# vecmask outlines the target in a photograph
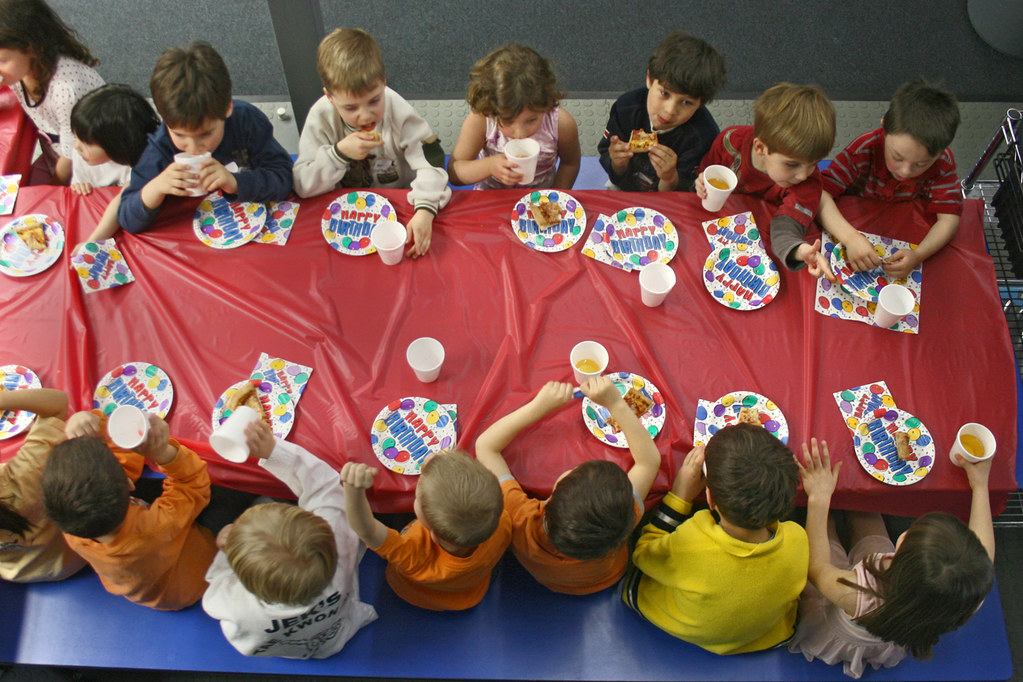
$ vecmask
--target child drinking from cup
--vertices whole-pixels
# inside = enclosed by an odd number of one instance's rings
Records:
[[[467,98],[471,111],[464,123],[449,161],[448,170],[452,183],[458,185],[475,184],[475,189],[494,189],[522,187],[571,189],[581,165],[581,153],[576,122],[570,114],[558,105],[563,95],[556,90],[556,79],[549,61],[527,46],[513,44],[496,49],[474,65],[471,70]],[[523,175],[504,152],[509,141],[529,138],[540,144],[533,181],[523,184]]]

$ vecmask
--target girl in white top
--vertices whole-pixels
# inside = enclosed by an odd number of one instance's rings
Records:
[[[71,175],[72,165],[71,158],[74,141],[70,123],[71,109],[82,96],[104,83],[93,67],[100,63],[78,39],[74,30],[69,27],[41,0],[0,0],[0,76],[3,85],[10,87],[42,137],[41,147],[54,184],[66,185]]]
[[[908,655],[924,660],[929,659],[940,635],[963,626],[979,607],[994,583],[994,539],[988,490],[991,459],[969,464],[957,454],[955,463],[964,469],[973,493],[969,526],[947,513],[930,513],[918,519],[892,546],[880,514],[848,512],[851,548],[848,558],[838,539],[834,520],[829,518],[830,499],[836,485],[841,462],[832,469],[827,444],[812,439],[810,448],[803,444],[804,462],[800,464],[803,486],[808,498],[806,527],[810,546],[809,583],[800,603],[800,621],[789,649],[810,659],[819,658],[829,664],[843,663],[845,674],[859,679],[868,663],[875,668],[892,667]]]

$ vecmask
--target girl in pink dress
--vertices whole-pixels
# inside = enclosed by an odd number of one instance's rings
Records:
[[[549,62],[532,49],[521,45],[507,45],[492,52],[472,67],[467,98],[471,111],[464,123],[449,161],[448,172],[453,185],[475,184],[475,189],[530,188],[549,188],[570,189],[579,171],[581,156],[577,125],[573,117],[558,104],[562,94],[556,91],[556,79]],[[534,139],[540,147],[534,180],[526,185],[522,183],[523,177],[503,153],[509,139]]]
[[[838,539],[834,519],[829,518],[830,499],[836,485],[841,462],[832,469],[827,444],[812,439],[810,448],[803,444],[804,463],[800,464],[803,486],[808,498],[806,527],[810,546],[809,583],[801,599],[799,624],[788,649],[811,660],[818,658],[829,664],[843,663],[845,674],[859,679],[868,663],[874,668],[894,666],[909,654],[921,660],[929,659],[940,635],[963,626],[979,607],[994,583],[994,538],[987,485],[992,459],[970,464],[956,454],[956,464],[964,469],[973,493],[969,526],[949,514],[931,513],[918,518],[893,546],[880,513],[848,513],[851,546],[848,556]]]

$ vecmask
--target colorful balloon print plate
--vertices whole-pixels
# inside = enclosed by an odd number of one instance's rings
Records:
[[[419,475],[422,464],[428,455],[454,446],[456,439],[456,417],[455,406],[440,404],[436,401],[420,397],[407,397],[390,402],[375,418],[370,434],[373,451],[384,466],[393,472],[406,475]]]
[[[262,381],[256,384],[256,394],[262,406],[270,421],[270,425],[275,437],[285,439],[294,425],[295,413],[295,404],[291,395],[285,391],[281,384]],[[214,431],[232,414],[232,410],[225,410],[225,402],[234,393],[251,380],[243,380],[234,384],[221,394],[214,406],[212,414],[212,424]]]
[[[857,458],[867,473],[883,483],[896,486],[905,486],[919,482],[932,470],[935,459],[935,444],[926,426],[916,416],[897,408],[891,408],[882,415],[860,423],[854,435],[854,448]],[[908,460],[899,460],[893,435],[898,431],[907,432],[911,453]]]
[[[94,393],[93,408],[101,410],[108,415],[117,407],[123,405],[132,405],[163,418],[167,415],[173,403],[174,391],[173,386],[166,372],[154,365],[144,362],[128,362],[114,368],[101,379]]]
[[[30,214],[18,218],[8,223],[0,232],[0,271],[12,277],[25,277],[37,274],[52,266],[58,259],[64,247],[65,235],[63,227],[54,219],[42,214]],[[46,240],[46,248],[38,251],[31,250],[18,235],[16,230],[42,225]]]
[[[13,364],[0,366],[0,388],[7,391],[41,388],[41,383],[37,375],[31,370],[23,366]],[[21,410],[0,411],[0,440],[10,438],[20,433],[30,426],[36,413]]]
[[[699,401],[694,428],[694,446],[705,445],[714,434],[722,428],[738,423],[738,418],[742,408],[754,408],[758,411],[761,424],[766,430],[784,443],[788,444],[789,434],[786,418],[776,403],[761,394],[745,391],[733,391],[722,396],[716,401]]]
[[[780,277],[777,266],[764,251],[751,247],[741,251],[733,245],[719,247],[709,256],[704,265],[703,280],[705,287],[715,301],[731,309],[746,311],[759,309],[775,299],[780,288]]]
[[[327,243],[338,252],[349,255],[361,256],[376,253],[370,242],[370,232],[379,220],[397,220],[397,215],[393,207],[387,199],[380,195],[369,191],[351,191],[338,196],[324,211],[321,223],[322,232]]]
[[[831,249],[829,259],[836,278],[844,290],[851,294],[876,304],[878,299],[878,293],[884,286],[890,283],[906,284],[908,277],[891,281],[881,267],[864,271],[854,271],[847,258],[846,248],[842,244],[837,244]],[[874,250],[880,258],[887,259],[900,248],[888,239],[888,243],[874,244]]]
[[[544,189],[534,191],[524,196],[515,204],[511,214],[511,226],[517,237],[527,246],[540,252],[558,252],[568,249],[580,240],[586,228],[586,214],[581,204],[573,197],[562,191]],[[545,229],[539,227],[530,210],[530,205],[549,202],[556,203],[560,208],[561,219],[560,223]]]
[[[588,242],[591,248],[605,248],[616,264],[628,271],[637,270],[654,261],[669,263],[678,250],[679,242],[678,232],[672,222],[656,210],[640,207],[631,207],[620,210],[606,221],[598,218],[588,238]]]
[[[197,207],[193,222],[193,229],[199,240],[206,245],[218,249],[229,249],[236,248],[253,240],[262,231],[267,219],[267,211],[265,205],[254,202],[230,202],[217,190],[205,197]]]
[[[640,421],[653,438],[662,430],[666,417],[664,398],[657,388],[649,381],[638,375],[628,372],[615,372],[607,375],[615,384],[620,393],[624,395],[629,388],[636,388],[655,404],[640,417]],[[606,421],[610,415],[608,409],[585,397],[582,402],[582,417],[588,431],[598,439],[611,446],[622,448],[628,447],[627,439],[621,431],[617,430]]]

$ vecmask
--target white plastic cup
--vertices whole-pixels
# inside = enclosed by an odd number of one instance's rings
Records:
[[[107,422],[107,434],[115,446],[127,450],[131,450],[141,445],[146,439],[149,429],[149,422],[147,413],[138,407],[130,405],[123,405],[116,408],[110,415]]]
[[[609,354],[605,347],[596,341],[583,341],[576,344],[571,350],[570,359],[574,374],[575,381],[578,385],[590,378],[600,376],[606,369],[609,362]],[[593,371],[582,371],[577,364],[585,360],[594,361],[599,369]]]
[[[211,153],[207,152],[199,155],[194,155],[181,152],[174,156],[174,162],[189,166],[190,172],[198,175],[202,162],[211,157]],[[188,196],[196,197],[205,195],[205,190],[197,184],[188,192]]]
[[[707,195],[702,201],[703,209],[709,212],[718,212],[737,185],[737,177],[731,169],[725,166],[715,164],[707,167],[703,173],[703,180]],[[711,179],[719,180],[727,185],[727,189],[722,189],[715,187],[710,183]]]
[[[408,347],[406,355],[409,364],[421,382],[428,383],[435,381],[438,377],[445,358],[445,351],[443,345],[435,339],[430,337],[420,337],[412,342]]]
[[[209,443],[216,453],[226,460],[237,463],[244,463],[249,458],[249,450],[245,434],[246,426],[261,419],[255,410],[245,405],[239,405],[228,418],[210,437]]]
[[[379,254],[383,262],[387,265],[396,265],[402,260],[404,253],[404,246],[407,235],[405,227],[395,221],[385,220],[377,223],[373,228],[370,234],[370,241]]]
[[[960,427],[957,433],[955,441],[949,453],[950,459],[955,463],[955,454],[961,455],[963,459],[969,462],[977,462],[986,460],[994,456],[996,448],[996,439],[989,429],[978,423],[967,423]],[[978,439],[982,445],[984,453],[984,457],[977,457],[966,450],[961,441],[963,435],[969,435]]]
[[[915,305],[915,299],[911,291],[902,285],[894,284],[888,284],[881,289],[878,296],[878,301],[874,315],[874,321],[876,325],[885,328],[890,328],[899,322],[911,312]]]
[[[658,261],[650,263],[641,269],[639,276],[642,301],[646,306],[653,307],[660,306],[676,283],[676,274],[670,266]]]
[[[506,157],[522,175],[521,184],[527,184],[532,183],[535,177],[535,172],[540,146],[538,142],[529,138],[509,140],[505,145],[504,152]]]

